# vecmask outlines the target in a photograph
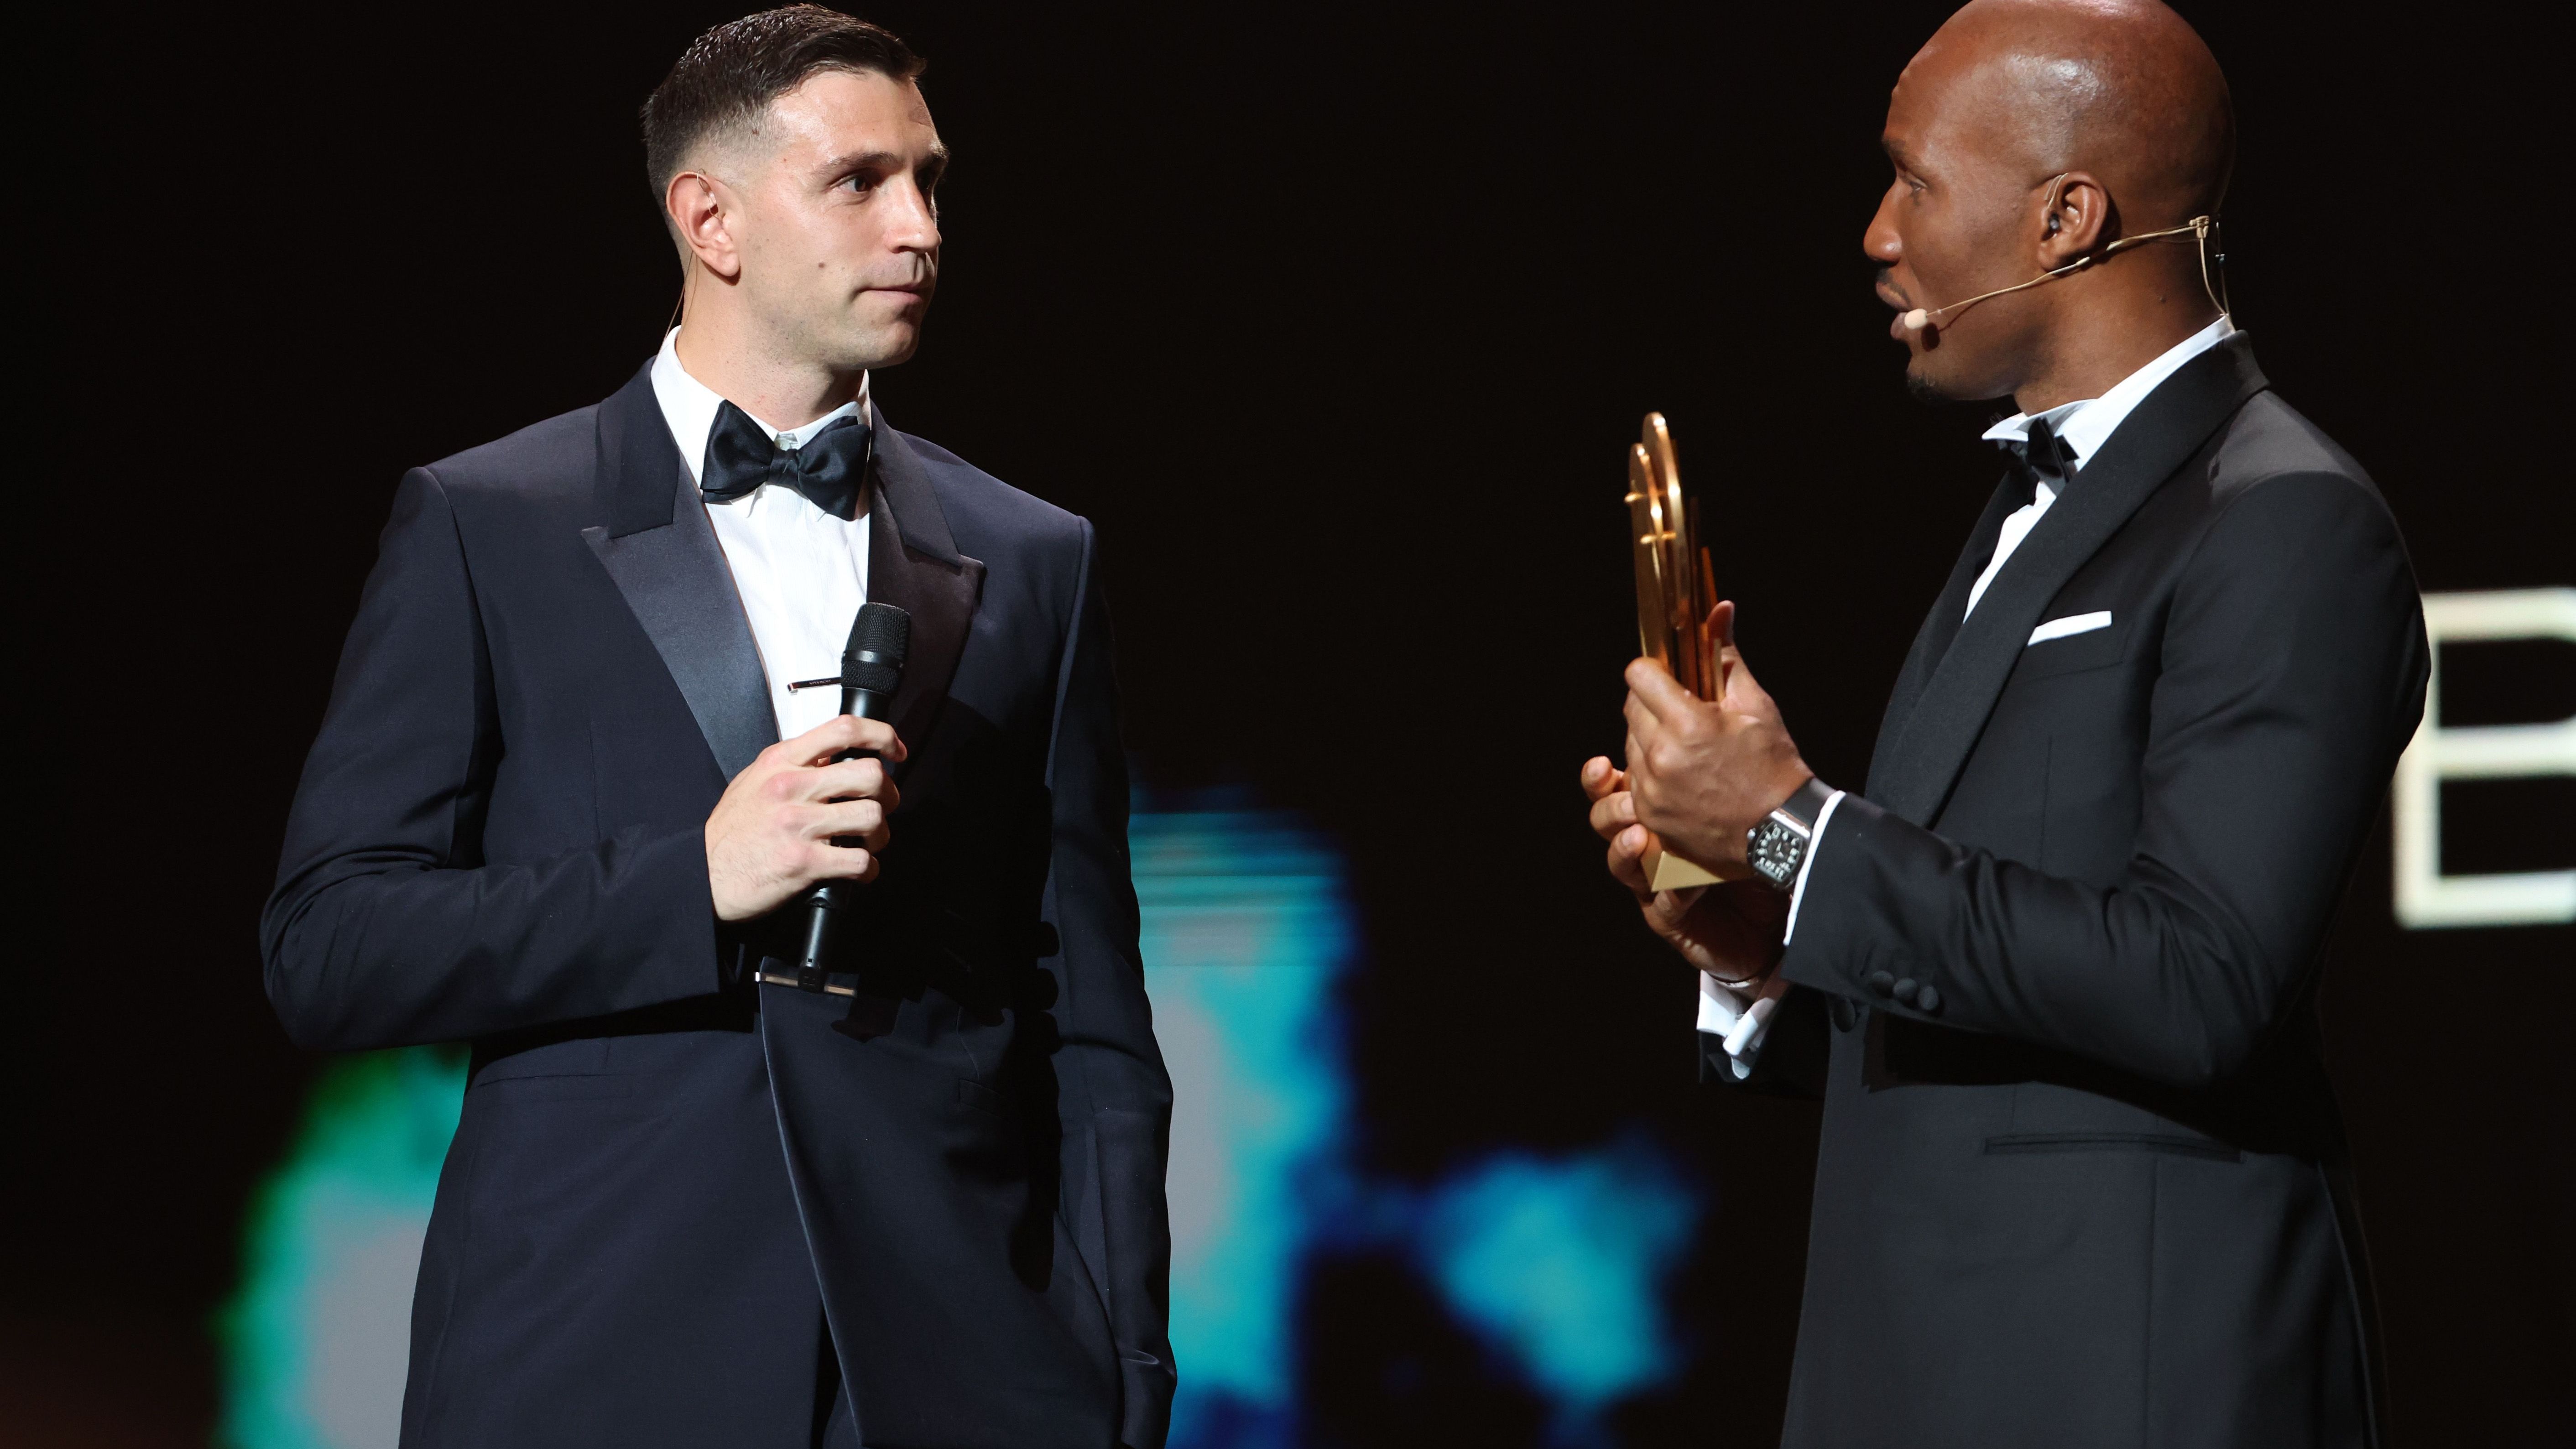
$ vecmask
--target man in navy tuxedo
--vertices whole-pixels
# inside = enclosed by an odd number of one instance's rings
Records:
[[[868,395],[869,372],[912,355],[938,273],[940,143],[901,40],[831,11],[800,5],[721,26],[695,41],[644,109],[647,167],[686,272],[685,315],[654,360],[610,398],[405,476],[293,809],[263,938],[269,995],[298,1043],[327,1050],[470,1041],[472,1076],[420,1264],[402,1437],[407,1446],[1160,1445],[1175,1377],[1166,1331],[1164,1167],[1170,1096],[1143,989],[1108,629],[1090,526],[887,424]],[[788,687],[832,675],[861,601],[910,612],[910,656],[887,723],[834,715],[838,690]],[[853,950],[800,984],[782,906],[827,879],[859,883]]]

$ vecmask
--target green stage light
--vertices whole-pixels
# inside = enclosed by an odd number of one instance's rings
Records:
[[[316,1086],[305,1122],[285,1164],[260,1190],[249,1213],[242,1288],[216,1322],[224,1366],[224,1407],[215,1442],[231,1449],[354,1449],[395,1444],[406,1365],[412,1287],[440,1167],[461,1113],[466,1055],[455,1048],[416,1048],[344,1058],[329,1065]]]

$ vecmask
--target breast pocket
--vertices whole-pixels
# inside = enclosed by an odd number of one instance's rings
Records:
[[[2013,678],[2024,681],[2105,668],[2123,660],[2132,628],[2128,619],[2115,619],[2105,625],[2045,638],[2024,647]],[[2041,632],[2045,633],[2050,625],[2043,624]]]

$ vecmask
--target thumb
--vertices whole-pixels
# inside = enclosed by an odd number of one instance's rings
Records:
[[[1730,642],[1720,653],[1720,665],[1723,687],[1720,702],[1722,706],[1736,712],[1776,717],[1776,705],[1758,682],[1739,649]]]
[[[1702,631],[1709,652],[1708,665],[1716,680],[1715,697],[1722,700],[1727,697],[1731,675],[1741,660],[1733,646],[1733,626],[1736,605],[1730,600],[1721,600],[1712,607]]]

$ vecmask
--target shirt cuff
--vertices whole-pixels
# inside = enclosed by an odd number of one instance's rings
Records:
[[[1774,973],[1751,1000],[1723,986],[1705,972],[1698,972],[1699,995],[1697,1028],[1700,1032],[1719,1038],[1737,1080],[1749,1078],[1773,1011],[1790,984]]]
[[[1826,829],[1839,803],[1847,792],[1836,790],[1831,794],[1819,813],[1792,890],[1784,931],[1784,943],[1793,939],[1809,875],[1820,852]]]

